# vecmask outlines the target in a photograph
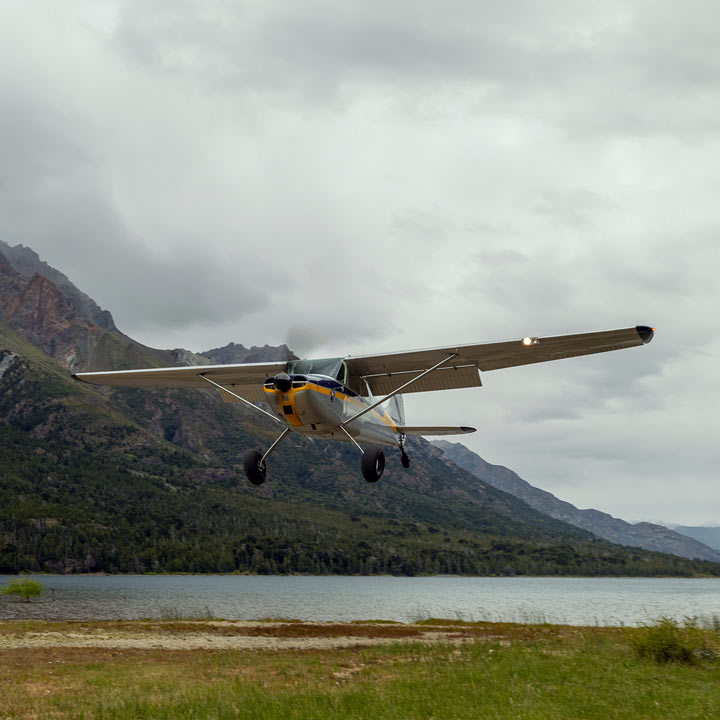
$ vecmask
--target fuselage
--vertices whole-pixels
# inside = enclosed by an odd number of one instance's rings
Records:
[[[302,374],[295,373],[278,380],[279,376],[268,378],[264,384],[265,399],[274,414],[296,432],[326,439],[349,441],[348,432],[357,442],[397,445],[399,440],[398,426],[400,420],[394,417],[382,406],[371,410],[342,430],[339,426],[372,403],[372,398],[361,396],[341,381],[328,375],[312,373]]]

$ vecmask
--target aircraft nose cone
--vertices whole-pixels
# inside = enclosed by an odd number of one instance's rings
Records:
[[[276,388],[282,392],[286,392],[290,390],[292,386],[292,381],[290,377],[287,373],[282,372],[277,374],[274,378],[274,383]]]

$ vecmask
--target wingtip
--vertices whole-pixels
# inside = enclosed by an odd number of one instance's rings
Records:
[[[647,344],[652,340],[654,335],[655,329],[648,326],[636,326],[636,330],[643,342],[643,344]]]
[[[461,426],[461,430],[465,433],[469,433],[476,432],[476,428],[464,426]]]

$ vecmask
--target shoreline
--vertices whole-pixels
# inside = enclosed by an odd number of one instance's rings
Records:
[[[412,579],[446,578],[531,579],[581,579],[585,580],[604,579],[643,580],[661,579],[666,580],[674,579],[681,580],[712,579],[720,580],[720,576],[699,574],[691,575],[568,575],[551,574],[547,575],[518,574],[496,575],[436,574],[401,575],[385,574],[342,574],[338,573],[322,574],[296,573],[271,574],[243,572],[215,573],[175,572],[117,573],[103,572],[48,573],[40,572],[1,573],[0,577],[49,577],[53,578],[68,577],[231,577],[282,578],[297,577],[322,578],[389,578]]]

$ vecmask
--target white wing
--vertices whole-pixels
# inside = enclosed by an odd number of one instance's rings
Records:
[[[260,402],[264,401],[263,384],[268,377],[287,370],[287,361],[280,362],[239,364],[194,366],[99,372],[78,373],[73,375],[76,380],[97,385],[122,387],[163,388],[190,387],[189,388],[210,387],[209,383],[200,376],[204,376],[230,389],[250,402]],[[221,393],[224,399],[227,394]]]
[[[625,329],[549,337],[526,338],[503,342],[467,345],[346,358],[350,385],[362,393],[364,389],[363,377],[375,395],[386,395],[450,355],[454,355],[447,365],[434,371],[408,387],[404,393],[481,386],[479,372],[617,350],[645,344],[653,338],[654,329],[643,325]],[[287,370],[287,361],[266,363],[216,365],[78,373],[72,376],[78,380],[97,385],[154,388],[187,387],[208,387],[204,376],[226,387],[252,403],[264,400],[262,384],[268,377]]]
[[[352,386],[361,387],[361,378],[365,378],[374,394],[383,395],[391,392],[451,354],[455,355],[445,366],[429,374],[402,392],[414,392],[480,386],[479,371],[486,371],[616,350],[647,344],[653,337],[654,329],[646,326],[636,326],[623,329],[549,337],[527,337],[509,341],[468,345],[346,358]]]

